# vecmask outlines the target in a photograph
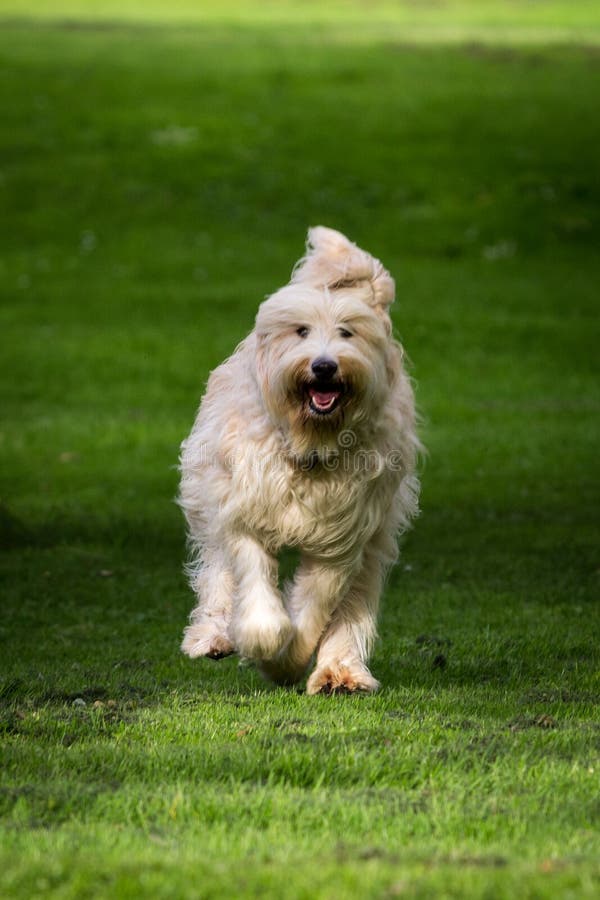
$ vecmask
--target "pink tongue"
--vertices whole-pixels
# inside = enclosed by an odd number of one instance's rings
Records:
[[[311,397],[317,406],[324,408],[330,406],[339,395],[339,392],[335,391],[327,392],[320,392],[312,390],[310,393]]]

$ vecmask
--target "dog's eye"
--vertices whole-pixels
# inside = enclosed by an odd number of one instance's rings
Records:
[[[342,338],[346,338],[347,339],[352,337],[353,333],[347,329],[342,327],[340,328],[339,329],[339,333]]]
[[[297,335],[302,338],[306,338],[308,336],[309,332],[310,329],[306,326],[301,326],[296,329],[296,331]]]

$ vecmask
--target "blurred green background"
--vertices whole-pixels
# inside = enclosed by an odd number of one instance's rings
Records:
[[[0,708],[2,836],[0,890],[7,896],[307,896],[597,896],[598,886],[598,423],[598,373],[600,8],[593,2],[216,3],[0,2],[0,335],[0,527],[2,591]],[[176,505],[178,444],[188,432],[208,374],[250,329],[260,300],[287,280],[311,224],[336,227],[380,258],[397,279],[394,325],[411,359],[428,458],[423,466],[422,513],[387,586],[373,670],[385,688],[374,698],[312,699],[266,686],[253,670],[181,659],[177,647],[192,601],[182,574],[186,537]]]

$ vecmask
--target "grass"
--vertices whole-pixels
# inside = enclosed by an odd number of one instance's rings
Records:
[[[187,5],[104,4],[3,2],[0,142],[2,153],[0,524],[2,538],[0,896],[27,898],[272,896],[284,898],[427,897],[596,897],[599,889],[599,722],[597,298],[599,226],[597,13],[591,4],[447,4],[443,8],[375,5],[367,23],[358,6],[311,7],[306,19],[289,3],[272,23],[249,5],[209,5],[204,23]],[[238,662],[192,663],[179,656],[178,643],[192,600],[183,578],[184,530],[175,505],[178,445],[189,429],[207,374],[250,328],[259,299],[286,281],[309,223],[339,227],[383,259],[397,277],[396,326],[413,360],[429,455],[423,471],[422,513],[387,587],[373,671],[385,686],[377,697],[313,698],[271,687]]]

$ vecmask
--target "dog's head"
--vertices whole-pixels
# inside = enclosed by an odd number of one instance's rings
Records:
[[[394,296],[394,282],[379,261],[357,247],[338,232],[320,227],[309,231],[308,253],[295,267],[290,284],[269,297],[261,306],[256,319],[257,375],[267,409],[276,422],[287,431],[296,450],[301,453],[332,444],[341,429],[357,428],[366,421],[374,422],[397,376],[400,363],[399,347],[391,337],[392,328],[388,310]]]

